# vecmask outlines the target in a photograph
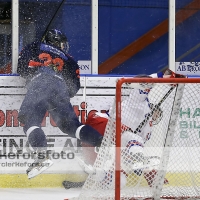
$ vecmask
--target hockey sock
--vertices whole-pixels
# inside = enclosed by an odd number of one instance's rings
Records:
[[[26,133],[28,138],[29,143],[31,146],[35,151],[38,150],[45,150],[47,146],[47,143],[46,136],[41,128],[40,128],[36,126],[34,127],[32,127],[28,129]]]
[[[93,146],[100,146],[101,144],[101,143],[103,136],[97,131],[90,126],[88,125],[83,125],[79,127],[76,132],[76,137],[82,141],[86,143],[88,143],[92,145]]]

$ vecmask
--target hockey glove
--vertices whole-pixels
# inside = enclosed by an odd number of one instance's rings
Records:
[[[163,78],[166,78],[164,77],[169,78],[187,78],[187,76],[179,74],[176,73],[169,69],[166,69],[163,73]]]

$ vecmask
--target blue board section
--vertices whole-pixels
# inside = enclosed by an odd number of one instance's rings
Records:
[[[123,1],[123,5],[117,1],[103,1],[99,0],[99,40],[99,65],[136,40],[163,21],[168,18],[168,0],[156,1]],[[84,6],[79,5],[65,5],[67,10],[63,16],[67,25],[65,29],[68,34],[71,46],[70,53],[78,60],[91,60],[91,15],[90,11],[91,7],[89,3]],[[168,33],[165,34],[157,40],[116,68],[109,73],[118,75],[123,74],[137,74],[144,73],[149,74],[160,70],[168,65]],[[198,21],[200,18],[200,12],[198,12],[176,27],[176,59],[180,59],[177,61],[198,61],[199,49],[191,50],[193,48],[198,44],[200,39]],[[192,2],[191,0],[177,0],[176,5],[177,11]],[[74,27],[69,30],[68,27]],[[185,55],[189,51],[189,53]]]
[[[98,59],[99,65],[145,34],[153,28],[168,18],[168,8],[169,0],[125,0],[121,1],[115,0],[99,0],[99,13],[98,17],[99,21],[98,28],[98,43],[99,47],[98,52],[99,57]],[[70,47],[69,53],[73,56],[75,60],[91,60],[91,0],[67,0],[55,18],[51,25],[51,28],[57,28],[62,30],[68,36]],[[168,65],[168,33],[164,34],[164,35],[110,72],[109,74],[119,75],[138,74],[149,74],[160,70]],[[187,19],[176,27],[176,57],[177,61],[183,61],[187,62],[196,61],[196,62],[200,61],[200,51],[199,47],[200,39],[200,28],[199,24],[200,18],[200,13],[199,11]],[[35,18],[37,37],[40,39],[45,27],[49,21],[49,16],[41,11],[45,11],[44,5],[48,6],[52,16],[56,9],[52,5],[53,2],[57,7],[62,0],[39,0],[41,7],[38,11],[34,10],[31,14],[33,19]],[[24,19],[23,13],[27,18],[30,12],[27,8],[28,3],[34,2],[30,0],[20,1],[20,5],[25,6],[21,11],[20,17]],[[185,6],[192,2],[192,0],[176,0],[176,7],[177,11],[181,10]]]

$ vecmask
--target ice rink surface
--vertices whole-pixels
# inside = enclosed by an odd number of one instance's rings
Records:
[[[0,192],[0,199],[3,200],[63,200],[66,198],[73,197],[77,197],[79,194],[81,189],[71,189],[67,190],[63,188],[33,188],[23,189],[19,188],[7,189],[2,189],[1,187]]]

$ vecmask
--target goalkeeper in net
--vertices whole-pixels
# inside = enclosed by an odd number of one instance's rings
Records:
[[[152,126],[158,124],[162,118],[163,112],[160,107],[156,106],[149,102],[148,95],[152,87],[151,83],[144,85],[140,85],[140,89],[132,90],[129,96],[126,100],[122,102],[122,117],[121,115],[122,123],[121,150],[121,186],[125,186],[127,182],[128,174],[134,173],[139,176],[143,175],[147,182],[151,188],[157,172],[156,168],[159,164],[159,158],[155,157],[144,157],[143,148],[146,142],[150,139],[152,131]],[[103,165],[104,166],[99,167],[98,165],[93,165],[96,159],[97,154],[92,146],[87,146],[89,145],[82,142],[83,150],[83,160],[78,158],[79,163],[86,173],[91,174],[95,176],[95,180],[106,183],[107,187],[111,187],[113,184],[113,178],[114,173],[115,145],[113,140],[113,147],[110,147],[109,151],[109,155]],[[89,116],[86,123],[88,124],[100,132],[102,135],[107,134],[113,134],[106,130],[106,123],[115,123],[115,119],[111,116],[110,118],[108,113],[101,113],[97,112]],[[163,72],[150,75],[140,75],[135,77],[152,78],[183,78],[184,76],[175,73],[168,69],[163,73]],[[143,120],[144,124],[140,130],[136,131],[137,127]],[[126,111],[128,109],[130,113],[134,113],[137,115],[131,116],[127,116]],[[144,120],[148,113],[152,113],[152,116]],[[164,183],[166,184],[169,182],[165,178]],[[111,107],[110,113],[113,113]]]

